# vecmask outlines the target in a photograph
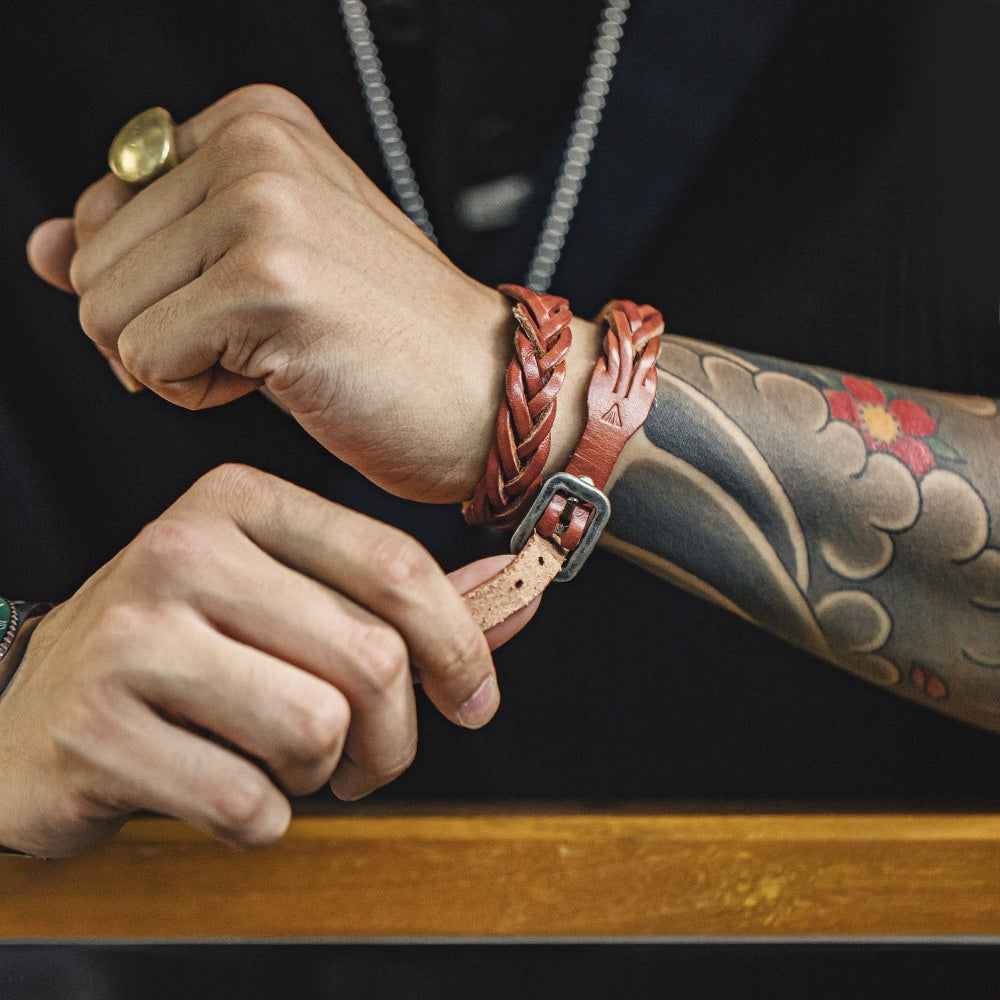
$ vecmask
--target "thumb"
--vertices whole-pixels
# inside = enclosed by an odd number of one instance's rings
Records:
[[[69,279],[69,270],[71,261],[76,249],[76,241],[72,218],[53,218],[41,223],[29,236],[26,247],[27,256],[30,265],[37,275],[50,284],[66,292],[74,292]]]
[[[478,560],[448,574],[449,578],[460,594],[464,594],[494,576],[513,560],[513,555],[499,555]],[[533,617],[540,605],[540,597],[484,633],[490,648],[495,649],[507,642],[523,628]]]

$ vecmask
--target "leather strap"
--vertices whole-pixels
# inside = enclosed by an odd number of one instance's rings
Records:
[[[578,479],[588,479],[598,490],[603,490],[627,441],[646,420],[652,407],[657,387],[656,360],[659,352],[663,321],[660,312],[649,305],[639,306],[630,301],[616,300],[604,307],[597,320],[605,325],[604,354],[595,365],[588,391],[588,420],[582,437],[565,471]],[[569,553],[579,545],[592,511],[585,505],[578,506],[571,512],[569,524],[560,532],[559,524],[566,510],[567,498],[557,493],[538,522],[536,532],[557,542]]]
[[[551,447],[551,430],[556,416],[556,397],[565,377],[566,357],[572,341],[570,326],[572,317],[567,300],[553,295],[537,293],[517,285],[505,284],[498,289],[514,301],[513,314],[516,321],[513,358],[507,370],[505,397],[498,409],[496,439],[489,452],[486,471],[471,499],[463,505],[463,514],[469,524],[512,528],[519,523],[540,489],[542,475]]]
[[[534,533],[528,543],[503,570],[464,595],[466,605],[480,629],[484,631],[504,621],[517,611],[527,606],[541,594],[560,570],[565,560],[565,553],[552,543]]]
[[[657,383],[656,362],[664,320],[657,309],[617,299],[604,307],[597,320],[605,325],[602,357],[596,362],[588,391],[588,423],[565,472],[600,491],[604,489],[625,444],[646,420],[654,402]],[[465,595],[466,604],[484,631],[531,603],[562,570],[572,552],[580,546],[595,515],[594,505],[558,489],[542,510],[521,552],[503,571]],[[515,506],[523,513],[530,504],[520,500]],[[476,523],[469,513],[473,501],[466,505],[466,519]],[[532,497],[542,488],[540,479],[532,488]],[[588,540],[588,550],[596,539]]]

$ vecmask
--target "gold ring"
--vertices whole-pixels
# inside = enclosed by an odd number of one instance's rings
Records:
[[[111,171],[122,180],[134,186],[145,185],[168,171],[177,164],[178,160],[175,138],[175,126],[170,113],[162,107],[153,107],[142,112],[125,124],[112,141],[109,151],[108,161]]]

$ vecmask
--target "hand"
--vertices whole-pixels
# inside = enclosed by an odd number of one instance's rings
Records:
[[[484,468],[513,339],[509,304],[499,293],[469,278],[448,261],[339,149],[300,100],[277,88],[257,85],[232,93],[177,128],[180,166],[137,193],[110,174],[90,187],[78,201],[74,220],[51,220],[33,233],[28,255],[40,276],[80,295],[81,325],[125,380],[132,378],[179,405],[196,408],[218,405],[260,387],[332,452],[388,491],[425,502],[451,502],[469,497]],[[554,436],[553,462],[568,456],[585,420],[585,386],[597,349],[596,336],[589,347],[580,343],[573,351]]]
[[[49,613],[35,630],[19,670],[0,703],[0,843],[43,856],[70,856],[107,839],[130,814],[143,809],[174,816],[233,844],[251,847],[282,835],[291,816],[287,796],[311,793],[328,781],[339,797],[355,800],[393,779],[411,763],[416,745],[413,675],[447,718],[473,728],[485,724],[497,709],[498,693],[487,641],[474,625],[458,595],[496,572],[495,558],[473,564],[447,578],[421,546],[402,533],[251,468],[231,465],[207,474],[66,602]],[[531,617],[529,612],[490,631],[494,646],[509,637]]]

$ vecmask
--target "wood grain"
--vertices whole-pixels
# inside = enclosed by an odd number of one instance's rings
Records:
[[[969,935],[1000,934],[1000,815],[750,814],[604,814],[440,811],[433,814],[297,817],[285,838],[267,849],[236,852],[169,820],[135,819],[107,846],[77,860],[46,862],[0,857],[0,934],[7,938],[113,938],[117,939],[314,938],[404,936],[749,935]]]

